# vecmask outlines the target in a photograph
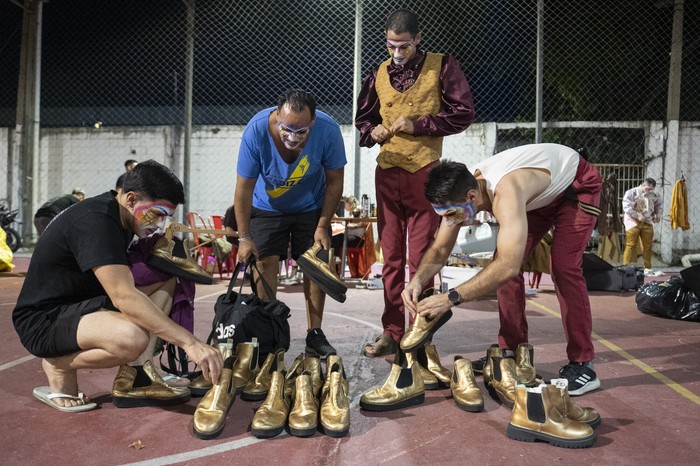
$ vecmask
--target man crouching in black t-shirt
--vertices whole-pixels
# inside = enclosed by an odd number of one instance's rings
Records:
[[[175,279],[139,288],[135,286],[127,255],[127,248],[134,235],[143,238],[163,227],[166,220],[184,200],[183,185],[170,169],[154,161],[147,161],[136,166],[127,176],[121,194],[111,191],[74,205],[59,214],[42,235],[35,249],[13,316],[14,325],[23,345],[34,355],[43,358],[42,364],[50,386],[34,388],[34,396],[60,411],[84,411],[96,407],[78,389],[77,370],[120,366],[112,391],[115,405],[122,407],[173,404],[187,401],[190,395],[188,388],[170,388],[163,382],[151,363],[156,337],[183,348],[190,359],[199,365],[206,379],[217,381],[223,364],[219,351],[201,341],[169,318]]]

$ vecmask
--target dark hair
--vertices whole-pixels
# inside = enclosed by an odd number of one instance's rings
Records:
[[[413,12],[407,9],[398,9],[389,15],[386,21],[385,28],[385,32],[391,30],[398,34],[401,34],[407,32],[414,38],[418,35],[419,29],[418,16]]]
[[[647,178],[643,181],[646,183],[654,187],[656,187],[656,183],[655,179],[651,178]]]
[[[298,89],[291,89],[279,97],[277,107],[280,111],[285,104],[289,104],[292,111],[296,113],[301,112],[308,107],[310,111],[311,119],[315,118],[316,102],[313,93]]]
[[[147,161],[137,164],[131,171],[127,173],[123,185],[123,192],[128,192],[132,191],[145,197],[151,200],[164,199],[169,201],[176,205],[180,204],[184,204],[185,198],[183,185],[171,169],[153,160],[147,160]]]
[[[437,166],[430,171],[425,186],[425,197],[430,203],[438,205],[444,205],[456,201],[464,201],[468,190],[479,188],[476,178],[469,171],[465,164],[448,160],[444,160]]]
[[[129,166],[133,164],[137,164],[138,163],[136,160],[132,159],[129,159],[124,162],[124,167],[128,169]]]

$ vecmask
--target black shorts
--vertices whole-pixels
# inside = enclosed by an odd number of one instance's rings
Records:
[[[107,296],[97,296],[84,301],[59,306],[55,308],[41,311],[31,310],[21,311],[13,316],[15,328],[23,345],[33,355],[43,358],[60,357],[81,351],[77,341],[77,330],[80,319],[85,315],[104,309],[118,311]]]
[[[288,258],[288,251],[291,243],[291,257],[295,260],[313,245],[315,232],[317,227],[321,212],[320,210],[296,213],[283,213],[267,211],[254,208],[251,213],[250,228],[250,233],[258,250],[260,259],[272,256],[279,256],[281,260]]]

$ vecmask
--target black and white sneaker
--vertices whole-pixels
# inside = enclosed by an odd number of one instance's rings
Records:
[[[594,390],[600,387],[600,382],[595,372],[588,363],[580,363],[570,362],[570,363],[562,367],[559,372],[560,377],[568,379],[568,391],[570,396],[578,396]]]
[[[483,369],[487,362],[487,358],[486,357],[482,357],[482,358],[472,361],[472,368],[475,375],[483,374]]]
[[[306,346],[305,350],[308,354],[316,356],[324,360],[328,355],[337,354],[335,349],[328,341],[323,332],[319,327],[308,331],[306,338]]]

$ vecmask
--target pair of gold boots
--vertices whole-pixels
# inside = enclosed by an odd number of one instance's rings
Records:
[[[413,322],[402,337],[399,345],[402,350],[407,353],[423,347],[430,341],[435,332],[451,318],[453,314],[452,310],[449,310],[438,318],[428,320],[417,313]],[[419,297],[419,301],[433,294],[434,289],[429,289]]]
[[[236,345],[235,353],[236,358],[233,369],[233,375],[237,391],[235,395],[240,395],[250,382],[254,380],[260,371],[258,363],[259,353],[259,345],[256,337],[250,342],[243,342]],[[201,375],[190,382],[190,390],[193,396],[204,396],[212,388],[213,384]],[[249,399],[242,396],[243,399]]]
[[[191,393],[187,387],[178,388],[169,386],[162,378],[153,365],[152,361],[147,361],[143,366],[139,367],[130,366],[125,364],[120,367],[113,383],[112,396],[114,405],[121,408],[152,406],[162,406],[186,403],[190,399]],[[149,380],[150,384],[134,387],[139,371],[143,372],[140,376]]]
[[[568,381],[564,379],[552,379],[550,384],[543,383],[534,387],[528,387],[518,383],[515,388],[515,402],[506,434],[508,438],[525,442],[544,441],[556,446],[566,448],[583,448],[590,447],[596,440],[595,428],[600,424],[601,418],[594,408],[580,407],[572,401],[568,393]]]
[[[487,362],[483,369],[483,376],[485,385],[492,395],[509,408],[513,407],[515,400],[515,384],[521,384],[527,386],[531,386],[537,383],[536,371],[534,365],[534,349],[530,343],[522,343],[515,349],[515,357],[504,357],[503,353],[498,344],[491,345],[487,350]]]
[[[235,400],[237,388],[234,373],[237,358],[233,351],[233,343],[224,343],[217,346],[224,360],[223,368],[218,380],[207,392],[201,400],[196,409],[193,419],[193,429],[194,435],[201,439],[211,439],[220,435],[225,426],[228,413]]]
[[[312,436],[317,426],[318,410],[317,397],[321,387],[321,378],[320,359],[315,357],[306,357],[303,352],[293,362],[288,371],[278,370],[272,372],[268,391],[264,401],[256,411],[251,424],[251,435],[260,438],[271,438],[280,434],[287,426],[298,436]]]

